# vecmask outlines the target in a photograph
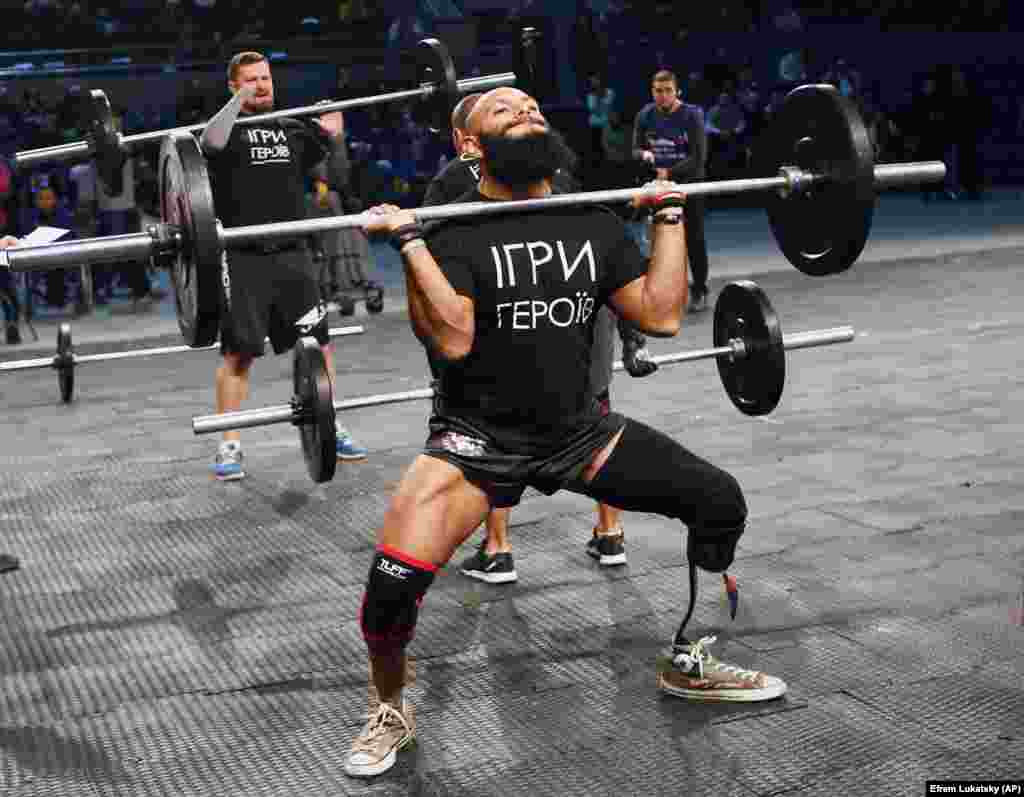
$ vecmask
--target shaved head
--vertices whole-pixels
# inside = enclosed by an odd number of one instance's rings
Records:
[[[525,104],[530,103],[537,108],[537,101],[521,90],[511,87],[500,87],[483,94],[475,104],[467,119],[467,131],[473,135],[479,135],[487,125],[487,118],[492,115],[497,106],[509,105],[517,109]]]
[[[484,95],[481,93],[473,93],[465,96],[458,102],[453,110],[451,118],[451,125],[453,129],[464,132],[468,130],[467,121],[473,109],[479,100]]]

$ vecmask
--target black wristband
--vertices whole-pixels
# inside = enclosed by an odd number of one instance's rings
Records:
[[[651,224],[658,225],[678,225],[682,223],[683,217],[683,213],[661,216],[655,213],[651,220]]]
[[[417,222],[405,225],[394,230],[390,235],[390,243],[399,253],[405,245],[411,241],[417,239],[422,239],[423,235],[423,227]]]

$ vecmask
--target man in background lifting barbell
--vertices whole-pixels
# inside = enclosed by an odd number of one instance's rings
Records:
[[[261,53],[243,51],[232,58],[228,67],[228,86],[234,96],[206,125],[200,141],[208,163],[216,214],[225,227],[302,219],[306,217],[305,175],[327,156],[332,146],[342,145],[343,115],[338,111],[313,120],[283,118],[246,126],[234,124],[238,116],[273,111],[274,89],[269,63]],[[332,383],[336,382],[333,350],[328,337],[327,312],[321,298],[319,278],[306,238],[293,238],[245,246],[223,256],[222,271],[225,304],[221,326],[223,362],[216,375],[216,412],[237,411],[248,395],[251,361],[264,353],[264,338],[269,337],[275,354],[291,349],[300,335],[313,335],[323,348]],[[216,479],[231,480],[244,477],[239,432],[225,432],[214,466]],[[337,454],[340,459],[362,459],[366,453],[339,424]]]
[[[605,411],[610,411],[610,387],[614,355],[613,326],[617,328],[623,344],[623,361],[630,376],[641,377],[654,373],[658,366],[651,359],[645,347],[646,339],[630,324],[616,317],[604,306],[598,312],[591,355],[590,386]],[[451,116],[452,142],[457,154],[430,183],[423,199],[424,207],[458,201],[475,190],[480,178],[479,154],[467,130],[468,118],[482,94],[469,94],[455,106]],[[511,583],[518,580],[508,533],[511,508],[495,508],[487,515],[485,535],[477,551],[460,564],[461,574],[489,583]],[[626,564],[624,533],[619,510],[612,506],[597,502],[597,520],[585,550],[603,566],[617,566]],[[578,190],[568,167],[561,167],[552,178],[552,193],[568,193]],[[429,341],[423,341],[427,348],[433,380],[440,380],[440,360],[430,353]]]
[[[515,506],[528,485],[549,494],[565,488],[629,511],[649,512],[679,519],[688,527],[687,557],[700,568],[722,573],[730,566],[748,514],[742,492],[734,477],[696,456],[663,433],[613,412],[603,415],[588,385],[590,348],[596,309],[605,304],[649,334],[672,336],[679,331],[688,295],[682,195],[674,184],[655,181],[661,193],[644,195],[653,212],[653,249],[648,263],[616,214],[595,206],[458,219],[424,233],[413,212],[388,205],[371,208],[367,233],[387,233],[403,258],[407,276],[409,311],[421,340],[425,338],[446,362],[425,449],[404,474],[385,516],[359,616],[379,703],[352,747],[344,769],[351,776],[370,777],[392,768],[398,751],[414,739],[414,716],[403,695],[407,646],[414,634],[420,604],[437,571],[494,507]],[[470,136],[481,153],[481,180],[473,201],[491,202],[542,197],[551,193],[550,179],[565,156],[565,143],[547,124],[534,99],[517,89],[501,88],[484,95],[469,117]],[[691,643],[679,634],[671,668],[659,674],[658,686],[670,694],[700,700],[766,700],[782,695],[787,686],[778,678],[724,664],[707,655],[708,637]]]

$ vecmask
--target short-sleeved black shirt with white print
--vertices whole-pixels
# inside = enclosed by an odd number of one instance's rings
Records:
[[[557,448],[559,441],[598,417],[589,383],[590,359],[596,313],[615,291],[646,273],[647,263],[619,217],[603,207],[579,207],[452,220],[431,230],[427,236],[429,250],[456,292],[473,300],[475,307],[475,337],[468,357],[446,365],[441,379],[442,413],[478,422],[498,436],[508,450],[529,453]],[[475,190],[458,201],[490,201]]]
[[[329,145],[327,134],[309,120],[277,119],[258,124],[233,126],[227,145],[223,150],[206,154],[216,213],[222,224],[227,227],[302,219],[306,218],[305,177],[328,153]]]

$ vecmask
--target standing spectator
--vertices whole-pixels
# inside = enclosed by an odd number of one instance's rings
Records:
[[[338,238],[341,230],[328,230],[314,234],[314,262],[320,260],[320,284],[322,297],[325,302],[333,299],[341,289],[338,271],[339,253]],[[307,217],[317,218],[341,215],[341,201],[336,191],[331,191],[327,181],[326,168],[321,164],[313,169],[312,191],[307,196]]]
[[[32,230],[40,226],[56,227],[70,230],[73,226],[71,211],[65,198],[59,195],[56,184],[48,175],[40,175],[33,180],[31,189],[33,206],[26,209],[21,227],[26,230]],[[46,288],[46,303],[52,307],[63,309],[67,302],[66,278],[68,269],[48,270],[44,276]]]
[[[660,70],[653,75],[651,86],[653,101],[642,108],[635,118],[633,141],[634,156],[654,169],[657,179],[684,183],[702,180],[706,177],[707,141],[703,111],[697,106],[684,103],[680,97],[677,78],[672,71]],[[687,198],[684,210],[686,243],[693,283],[690,289],[690,312],[706,311],[708,288],[708,260],[704,229],[704,202],[702,197],[692,196]],[[645,256],[649,255],[648,221],[644,220],[634,225],[634,233]]]
[[[361,228],[352,227],[338,231],[337,239],[336,288],[375,288],[379,287],[365,276],[370,264],[371,255],[367,236]],[[325,178],[330,190],[338,197],[339,213],[348,214],[361,212],[363,204],[353,189],[352,172],[346,129],[343,122],[338,146],[332,147],[324,164]]]
[[[616,100],[615,91],[606,85],[600,73],[596,73],[590,76],[590,89],[585,97],[588,114],[588,124],[591,135],[589,157],[585,173],[587,183],[596,183],[596,179],[607,156],[604,150],[604,132],[609,123],[609,117]]]
[[[729,179],[736,168],[742,168],[745,155],[745,143],[742,137],[746,130],[747,124],[743,110],[730,92],[721,92],[717,101],[709,110],[706,117],[705,126],[709,141],[709,159],[711,163],[709,170],[715,179]]]

